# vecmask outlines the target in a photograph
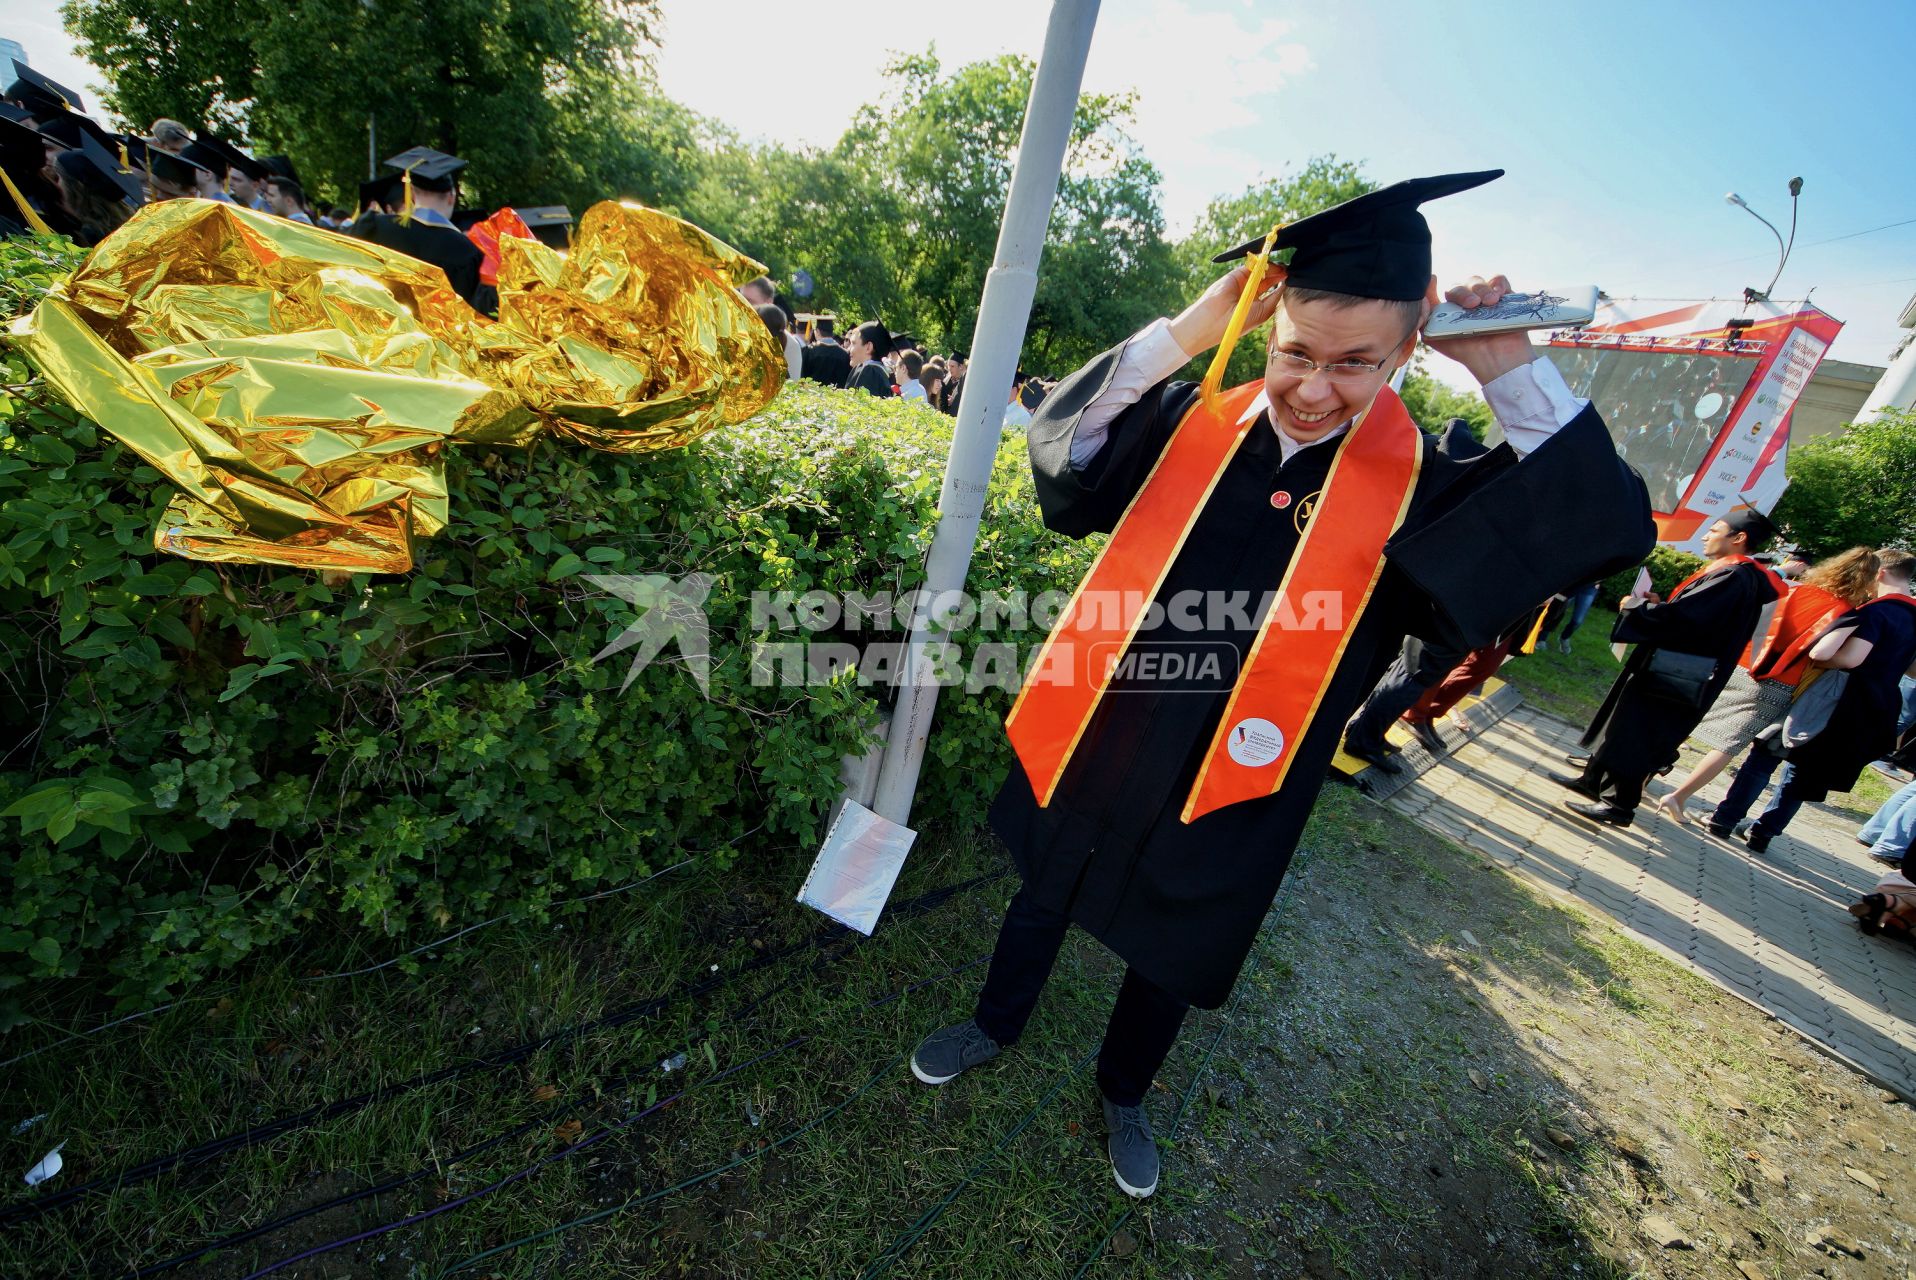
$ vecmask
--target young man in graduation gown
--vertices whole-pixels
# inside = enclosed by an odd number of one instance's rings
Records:
[[[1583,798],[1564,801],[1569,810],[1592,821],[1629,827],[1648,778],[1675,762],[1680,748],[1724,687],[1755,630],[1761,610],[1785,594],[1781,580],[1751,558],[1773,535],[1765,515],[1746,507],[1714,522],[1701,539],[1709,564],[1673,589],[1668,601],[1626,596],[1613,639],[1637,644],[1582,741],[1592,749],[1581,775],[1548,774]],[[1705,661],[1714,662],[1693,697],[1659,670],[1659,654],[1688,655],[1699,670]]]
[[[1449,457],[1416,427],[1386,383],[1408,361],[1437,298],[1421,201],[1489,182],[1496,172],[1402,182],[1275,231],[1274,248],[1296,250],[1281,285],[1259,287],[1263,257],[1233,271],[1173,321],[1160,320],[1065,380],[1045,400],[1027,438],[1046,525],[1069,536],[1113,535],[1036,660],[1006,725],[1018,758],[990,814],[1024,881],[1009,907],[974,1018],[926,1037],[910,1064],[920,1081],[937,1085],[996,1055],[1023,1032],[1068,927],[1074,921],[1127,961],[1097,1070],[1117,1183],[1133,1197],[1153,1192],[1159,1164],[1142,1101],[1190,1006],[1217,1008],[1227,1000],[1293,853],[1346,722],[1408,630],[1465,651],[1488,642],[1552,592],[1641,560],[1655,539],[1643,482],[1617,458],[1601,419],[1517,333],[1432,343],[1475,373],[1504,428],[1507,443],[1468,462]],[[1169,377],[1188,361],[1275,315],[1264,379],[1217,395]],[[1450,290],[1466,308],[1497,301],[1510,286],[1500,277]],[[1274,246],[1263,236],[1218,261]],[[1175,667],[1198,678],[1152,680]]]
[[[474,308],[488,315],[497,315],[497,290],[481,280],[484,253],[454,225],[452,216],[457,203],[457,171],[466,166],[467,161],[429,148],[417,147],[385,161],[387,166],[401,171],[401,182],[410,174],[412,211],[394,215],[375,211],[362,216],[347,233],[441,267],[453,289]]]

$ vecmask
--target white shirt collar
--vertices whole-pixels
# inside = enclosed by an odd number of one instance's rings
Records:
[[[1346,422],[1315,441],[1303,443],[1294,440],[1278,427],[1273,416],[1271,420],[1271,428],[1280,445],[1280,465],[1287,462],[1300,450],[1339,437],[1350,429],[1351,422]],[[1267,390],[1262,390],[1240,418],[1239,425],[1261,414],[1266,414],[1272,409]]]

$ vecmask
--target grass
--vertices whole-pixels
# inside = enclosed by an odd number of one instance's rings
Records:
[[[1802,1117],[1801,1068],[1777,1059],[1758,1016],[1615,932],[1544,901],[1476,856],[1341,788],[1328,789],[1230,1011],[1193,1012],[1151,1103],[1161,1136],[1182,1116],[1159,1196],[1134,1206],[1110,1184],[1087,1057],[1100,1036],[1122,965],[1075,930],[1025,1040],[988,1069],[936,1091],[912,1082],[900,1058],[924,1031],[966,1014],[1013,880],[998,878],[916,914],[889,916],[871,940],[842,937],[753,968],[754,958],[815,933],[820,919],[790,901],[810,851],[788,850],[722,878],[688,868],[558,928],[505,924],[470,936],[420,967],[316,983],[311,972],[365,964],[346,943],[316,939],[160,1016],[34,1056],[8,1070],[15,1107],[48,1117],[5,1143],[18,1169],[66,1140],[64,1188],[178,1149],[585,1022],[687,983],[728,980],[644,1018],[571,1036],[514,1062],[421,1087],[0,1233],[0,1275],[116,1274],[415,1170],[423,1176],[392,1192],[321,1212],[175,1274],[233,1278],[300,1251],[483,1192],[470,1203],[279,1273],[300,1276],[432,1277],[523,1237],[554,1233],[451,1274],[475,1276],[846,1277],[1240,1277],[1261,1261],[1277,1275],[1626,1275],[1612,1247],[1646,1192],[1607,1139],[1627,1101],[1596,1083],[1623,1062],[1649,1063],[1697,1171],[1694,1199],[1734,1206],[1739,1143],[1700,1099],[1729,1087],[1767,1114]],[[908,863],[893,901],[1004,868],[995,845],[978,832],[928,833]],[[1574,1153],[1551,1146],[1549,1127],[1578,1133]],[[1577,1060],[1582,1085],[1541,1044]],[[524,1128],[463,1160],[455,1153]],[[486,1190],[540,1160],[536,1174]]]
[[[1595,611],[1571,638],[1572,651],[1567,655],[1556,651],[1554,638],[1550,647],[1539,646],[1538,652],[1507,661],[1498,672],[1498,677],[1517,687],[1528,702],[1543,711],[1578,726],[1589,724],[1622,666],[1612,655],[1606,616]]]

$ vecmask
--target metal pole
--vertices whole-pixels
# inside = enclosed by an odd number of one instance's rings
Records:
[[[1086,60],[1099,9],[1098,0],[1054,0],[1029,102],[993,264],[986,281],[940,501],[941,514],[927,559],[923,597],[931,607],[916,609],[903,675],[891,721],[873,807],[879,815],[901,826],[907,825],[939,692],[928,647],[933,637],[931,622],[948,617],[958,602],[975,544],[1009,396],[1035,292],[1038,265],[1070,135]]]
[[[376,137],[376,113],[369,113],[368,124],[369,133],[368,144],[368,181],[374,180],[377,176],[377,169],[376,154],[377,150]]]

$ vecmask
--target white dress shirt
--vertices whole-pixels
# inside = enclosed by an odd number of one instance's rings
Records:
[[[1174,340],[1167,319],[1159,318],[1126,342],[1109,386],[1081,415],[1070,445],[1070,465],[1075,471],[1084,469],[1105,444],[1112,420],[1192,358]],[[1586,407],[1589,401],[1573,395],[1554,364],[1543,356],[1510,371],[1483,387],[1482,394],[1514,451],[1521,456],[1534,450]],[[1282,462],[1287,462],[1300,449],[1310,447],[1277,430]],[[1269,410],[1268,393],[1260,392],[1244,416],[1251,417]],[[1350,428],[1347,422],[1313,443],[1336,438]]]

